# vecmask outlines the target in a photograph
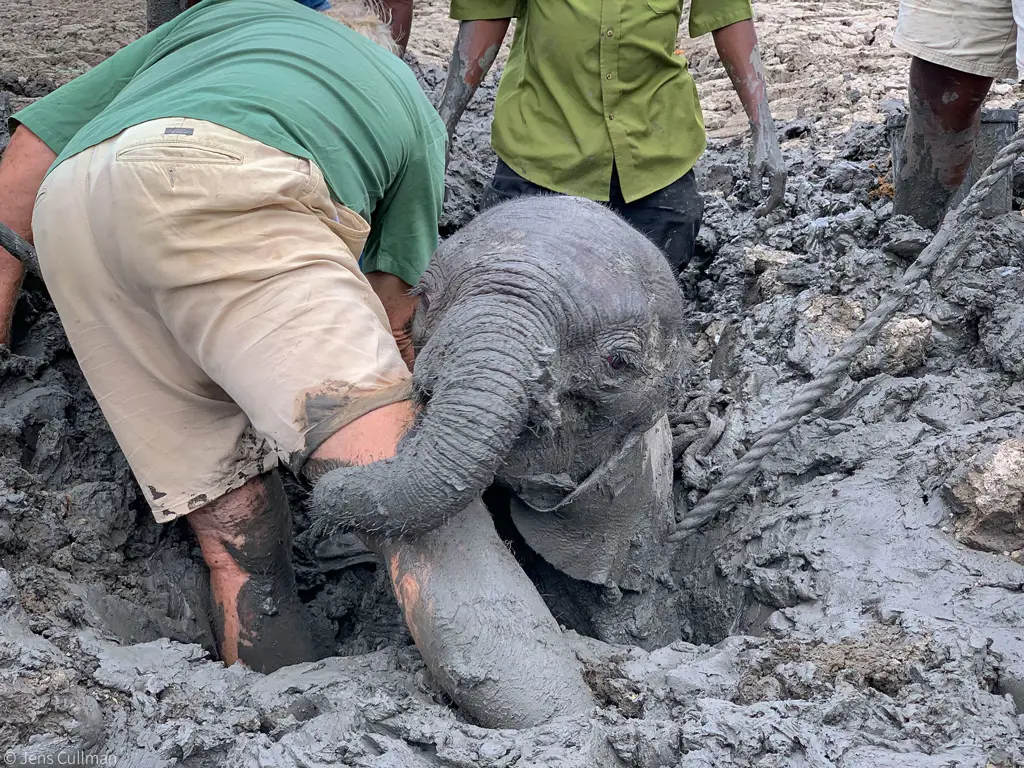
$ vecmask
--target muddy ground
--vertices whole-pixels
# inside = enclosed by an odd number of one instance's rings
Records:
[[[680,599],[680,642],[649,652],[570,634],[602,706],[589,718],[522,731],[489,731],[467,724],[432,683],[405,632],[380,569],[337,544],[314,551],[305,538],[300,491],[295,487],[298,577],[324,660],[265,676],[213,661],[200,558],[183,525],[155,526],[38,286],[31,283],[17,315],[14,348],[0,351],[0,752],[30,763],[60,753],[66,764],[161,766],[733,766],[1024,766],[1024,298],[1024,220],[1018,211],[987,222],[973,233],[964,267],[941,283],[922,285],[911,307],[888,325],[837,392],[769,457],[762,477],[733,513],[680,546],[671,568]],[[698,168],[708,203],[697,268],[684,276],[697,361],[692,394],[679,404],[678,431],[684,445],[676,488],[681,510],[690,505],[822,365],[927,241],[927,234],[892,216],[883,101],[901,96],[907,63],[889,47],[895,2],[800,3],[776,0],[756,6],[791,180],[784,207],[766,220],[754,220],[746,188],[740,114],[707,40],[681,41],[699,81],[713,142]],[[126,0],[88,3],[6,0],[0,48],[0,87],[18,107],[93,65],[142,32],[142,7]],[[491,84],[471,106],[454,152],[444,232],[466,223],[493,162],[486,140]],[[440,3],[424,3],[418,14],[410,63],[434,96],[454,31]],[[998,84],[993,105],[1015,106],[1013,84]],[[716,445],[696,439],[717,419],[726,425]]]

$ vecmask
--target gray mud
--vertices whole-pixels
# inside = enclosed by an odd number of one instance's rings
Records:
[[[481,729],[465,722],[432,681],[403,627],[383,573],[371,559],[333,543],[319,562],[307,542],[301,504],[294,504],[297,579],[324,660],[263,675],[214,661],[201,560],[184,526],[153,524],[38,284],[30,284],[16,319],[14,349],[0,351],[0,751],[32,760],[116,755],[117,764],[145,766],[678,766],[986,767],[1024,765],[1024,423],[1024,223],[1019,212],[983,224],[973,236],[965,267],[940,285],[922,286],[912,306],[889,324],[840,390],[768,458],[763,475],[736,510],[681,546],[673,564],[681,641],[651,652],[569,635],[600,705],[590,716],[521,731]],[[678,502],[691,505],[822,366],[928,240],[908,219],[893,218],[884,125],[858,125],[841,137],[817,136],[808,122],[780,127],[791,176],[785,204],[766,219],[754,220],[741,144],[713,143],[698,170],[708,201],[697,266],[684,276],[699,371],[673,419],[679,458]],[[454,146],[445,232],[466,223],[494,164],[486,134],[493,83],[472,102]],[[419,67],[427,91],[435,95],[444,73]]]

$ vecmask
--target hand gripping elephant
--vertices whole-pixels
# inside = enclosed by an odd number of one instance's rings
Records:
[[[631,482],[630,472],[671,473],[670,452],[646,449],[652,434],[670,440],[663,418],[686,360],[681,293],[667,260],[654,245],[605,207],[578,197],[543,196],[518,199],[491,208],[441,245],[416,290],[421,300],[412,325],[418,353],[413,380],[420,413],[391,459],[328,471],[314,487],[311,515],[319,536],[345,528],[362,534],[385,559],[410,630],[432,672],[464,711],[483,725],[518,728],[593,706],[575,659],[561,641],[557,623],[497,534],[479,495],[496,481],[513,492],[518,502],[512,517],[533,549],[573,576],[597,581],[625,568],[618,554],[636,544],[637,532],[663,539],[671,525],[671,506],[662,498],[653,524],[649,511],[613,502],[617,493]],[[585,515],[573,510],[571,498],[590,493]],[[608,506],[593,504],[595,487]],[[611,517],[615,530],[603,530]]]

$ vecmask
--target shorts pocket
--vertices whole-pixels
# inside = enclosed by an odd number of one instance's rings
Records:
[[[358,261],[361,256],[370,232],[370,227],[361,216],[341,205],[337,205],[338,220],[334,220],[321,214],[320,218],[343,242],[354,258]]]
[[[137,144],[128,146],[118,151],[116,157],[117,162],[145,162],[185,164],[241,165],[245,156],[240,152],[218,145],[191,141],[144,141]]]

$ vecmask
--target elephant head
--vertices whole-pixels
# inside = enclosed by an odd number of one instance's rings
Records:
[[[400,443],[395,457],[364,466],[338,468],[324,475],[313,491],[314,526],[321,535],[343,527],[387,538],[425,533],[459,512],[498,477],[514,487],[540,476],[567,494],[630,436],[649,428],[666,409],[686,357],[681,294],[669,264],[657,247],[604,206],[577,197],[540,196],[513,200],[487,210],[440,246],[416,290],[421,300],[412,326],[418,352],[413,384],[422,407],[416,422]]]

